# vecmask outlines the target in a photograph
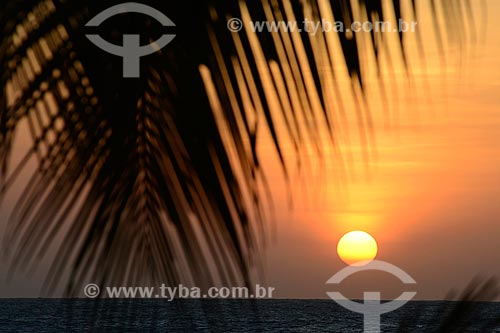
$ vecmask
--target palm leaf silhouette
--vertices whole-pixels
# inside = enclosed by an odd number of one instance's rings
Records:
[[[424,310],[421,308],[409,313],[401,319],[397,332],[405,332],[412,331],[412,325],[419,323],[420,331],[431,332],[460,332],[469,331],[473,329],[485,332],[497,331],[500,326],[500,317],[493,311],[485,311],[485,304],[493,304],[500,294],[500,284],[497,277],[485,278],[477,275],[469,284],[458,296],[455,290],[450,291],[446,298],[448,302],[438,302],[439,306],[434,309],[434,311]]]
[[[0,107],[0,183],[2,196],[14,187],[22,171],[35,158],[37,165],[12,212],[5,238],[12,259],[11,271],[33,266],[55,246],[57,253],[46,281],[47,293],[51,293],[61,282],[61,277],[68,273],[66,295],[78,295],[84,282],[94,281],[104,285],[173,284],[189,281],[201,286],[212,285],[216,280],[225,284],[248,284],[252,277],[251,268],[264,244],[267,232],[263,193],[268,193],[266,176],[259,163],[258,132],[269,131],[285,178],[289,176],[289,163],[302,163],[301,152],[306,142],[311,143],[320,156],[323,144],[317,134],[320,124],[327,124],[333,146],[345,112],[357,112],[360,135],[366,147],[371,146],[373,133],[371,115],[363,105],[363,96],[358,96],[357,111],[333,107],[345,98],[339,91],[335,70],[347,68],[353,90],[364,87],[361,59],[372,51],[379,64],[382,56],[402,59],[407,65],[407,57],[403,33],[399,34],[397,52],[389,51],[382,33],[373,33],[369,36],[373,51],[361,47],[357,34],[252,33],[247,26],[237,34],[227,30],[226,21],[234,17],[247,21],[319,19],[324,16],[348,23],[361,18],[376,20],[417,19],[416,1],[393,0],[389,9],[383,7],[383,1],[348,0],[322,1],[184,1],[173,4],[161,1],[146,3],[164,13],[177,24],[175,41],[158,53],[141,59],[141,79],[121,79],[121,59],[102,52],[85,38],[85,22],[116,2],[82,2],[65,0],[7,1],[0,11],[2,34],[0,49],[1,82]],[[442,45],[452,35],[464,36],[467,2],[434,1],[430,2],[435,21],[439,21],[439,13],[447,11],[453,33],[434,32]],[[115,26],[103,26],[99,33],[112,43],[119,44],[122,33],[144,31],[154,35],[159,29],[151,20],[124,15]],[[20,128],[26,128],[34,144],[18,165],[9,167],[14,139]],[[282,155],[286,144],[294,146],[297,158],[291,162]],[[340,60],[334,54],[334,50],[341,50]]]

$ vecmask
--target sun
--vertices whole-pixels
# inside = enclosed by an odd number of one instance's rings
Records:
[[[339,256],[346,264],[354,266],[363,265],[372,260],[376,257],[378,250],[377,242],[369,233],[362,231],[351,231],[342,236],[337,245],[337,252]]]

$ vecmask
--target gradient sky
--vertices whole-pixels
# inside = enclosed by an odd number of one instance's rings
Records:
[[[412,83],[408,82],[397,69],[383,71],[383,78],[388,82],[396,78],[397,92],[388,84],[390,99],[385,103],[381,102],[377,79],[368,80],[368,98],[374,120],[374,140],[364,159],[364,146],[360,144],[352,104],[346,103],[345,107],[348,112],[346,131],[342,132],[338,155],[330,147],[321,161],[311,155],[308,168],[287,187],[281,174],[269,137],[262,135],[259,139],[259,149],[273,193],[277,223],[272,242],[268,246],[264,262],[266,277],[260,282],[276,287],[276,296],[291,298],[324,298],[331,287],[325,285],[326,280],[345,265],[336,255],[336,243],[345,232],[361,229],[371,233],[377,240],[379,247],[378,259],[397,264],[417,280],[418,299],[440,299],[453,287],[462,288],[476,275],[500,275],[500,252],[497,247],[500,230],[500,139],[500,34],[493,14],[500,12],[500,1],[488,0],[488,19],[483,21],[477,13],[474,17],[484,32],[476,43],[464,45],[463,58],[453,57],[460,53],[453,44],[448,45],[446,63],[442,63],[436,50],[428,48],[425,61],[418,57],[415,45],[409,48],[413,53],[411,65]],[[41,263],[39,271],[16,275],[10,283],[6,282],[6,261],[3,256],[0,260],[0,297],[36,297],[43,279],[45,263]],[[359,295],[368,287],[382,291],[385,297],[398,296],[404,287],[389,275],[368,273],[345,283],[346,295]],[[0,231],[2,231],[14,199],[7,198],[0,211]],[[430,29],[424,17],[418,26]],[[20,137],[19,150],[28,144]],[[369,71],[372,59],[366,59],[365,66]],[[285,155],[290,159],[294,158],[291,148]],[[289,203],[291,188],[293,209]]]
[[[414,77],[411,87],[401,78],[398,101],[382,105],[375,90],[372,94],[371,104],[375,127],[376,152],[367,169],[356,141],[356,126],[352,120],[350,130],[352,158],[347,177],[338,179],[338,156],[332,153],[324,158],[325,167],[322,174],[316,170],[316,179],[307,178],[307,189],[297,180],[291,185],[295,207],[289,209],[285,185],[274,185],[278,218],[277,242],[268,250],[268,283],[277,287],[277,295],[282,297],[323,298],[332,287],[324,284],[327,279],[344,266],[336,253],[336,245],[341,236],[348,231],[360,229],[370,233],[378,240],[379,250],[378,259],[398,265],[414,277],[417,282],[418,299],[440,299],[453,288],[463,289],[475,276],[500,276],[500,253],[498,249],[500,230],[500,32],[496,27],[494,13],[500,12],[500,1],[488,1],[488,20],[479,20],[485,32],[478,43],[464,46],[465,59],[454,59],[457,49],[451,44],[446,50],[447,62],[444,66],[435,52],[427,52],[425,68],[415,53],[410,67]],[[366,289],[381,290],[386,297],[398,296],[404,288],[396,279],[381,273],[367,273],[360,277],[353,277],[344,287],[346,295],[361,296]],[[269,165],[276,164],[269,148]],[[420,28],[429,29],[425,21],[419,21]],[[269,178],[277,182],[280,178],[275,167],[276,175]],[[339,191],[339,182],[346,182]],[[345,152],[344,160],[350,159]]]

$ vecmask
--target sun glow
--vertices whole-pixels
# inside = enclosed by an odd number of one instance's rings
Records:
[[[369,234],[363,231],[351,231],[342,236],[337,245],[337,252],[339,256],[346,264],[356,266],[365,264],[369,261],[375,259],[378,251],[377,241]]]

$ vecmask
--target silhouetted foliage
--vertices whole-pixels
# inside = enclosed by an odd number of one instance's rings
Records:
[[[487,280],[479,278],[474,279],[460,295],[456,295],[456,291],[451,291],[447,297],[448,302],[440,302],[441,306],[433,315],[429,316],[429,311],[417,311],[410,316],[402,319],[398,332],[407,332],[411,331],[410,327],[417,322],[422,331],[429,332],[440,332],[445,333],[469,331],[473,327],[483,332],[491,332],[500,327],[500,317],[498,314],[485,312],[484,306],[485,302],[493,302],[497,300],[500,295],[500,285],[497,277],[493,277]]]
[[[10,219],[5,240],[12,259],[12,271],[33,266],[55,246],[57,253],[47,280],[47,293],[51,293],[68,272],[66,295],[79,295],[82,284],[89,280],[103,285],[176,284],[190,280],[202,287],[219,281],[225,284],[248,284],[252,277],[250,270],[265,242],[266,228],[263,205],[267,180],[259,162],[257,136],[260,131],[269,131],[285,177],[289,177],[287,163],[283,157],[284,140],[291,142],[297,151],[297,164],[303,159],[300,148],[308,139],[322,152],[317,133],[318,123],[327,123],[334,145],[338,114],[355,111],[332,108],[332,99],[343,99],[336,86],[332,48],[336,47],[324,35],[296,34],[229,32],[226,26],[227,18],[239,17],[245,20],[294,20],[300,23],[306,17],[319,19],[330,8],[337,21],[351,22],[355,17],[352,0],[336,0],[331,2],[266,0],[262,1],[145,1],[165,14],[176,23],[176,40],[157,54],[141,58],[141,79],[122,79],[122,59],[105,53],[87,41],[85,23],[98,13],[116,3],[112,1],[33,0],[25,1],[6,0],[0,8],[1,41],[0,45],[1,89],[0,98],[0,190],[3,196],[16,185],[22,172],[34,158],[38,164],[23,190]],[[142,38],[155,39],[162,28],[148,18],[125,14],[102,26],[98,32],[111,43],[120,44],[123,32],[144,32]],[[360,64],[367,50],[360,49],[356,35],[340,33],[338,37],[344,61],[354,87],[364,88]],[[435,17],[438,8],[449,14],[448,21],[454,28],[447,33],[435,32],[441,41],[447,36],[461,33],[466,16],[464,8],[470,2],[432,1]],[[32,147],[18,165],[8,167],[16,134],[31,136]],[[362,15],[373,21],[390,19],[380,0],[372,1],[358,0]],[[418,18],[414,1],[392,0],[395,17]],[[358,112],[360,131],[367,145],[373,132],[370,112]],[[372,33],[371,38],[377,60],[386,42],[382,34]],[[399,34],[398,52],[384,55],[406,59],[404,34]],[[278,135],[276,115],[282,117],[285,134]],[[28,133],[19,133],[20,128],[28,128]],[[403,2],[409,4],[404,15]]]

